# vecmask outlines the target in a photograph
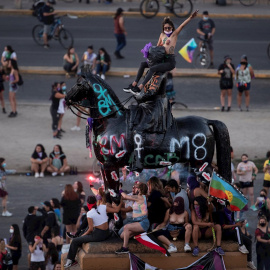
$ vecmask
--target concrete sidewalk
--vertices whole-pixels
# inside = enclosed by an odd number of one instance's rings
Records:
[[[68,110],[65,115],[63,121],[63,128],[66,132],[61,140],[57,139],[53,139],[51,127],[52,120],[49,109],[50,104],[22,104],[18,99],[18,116],[15,118],[8,118],[6,114],[0,114],[0,120],[1,126],[0,130],[1,144],[1,156],[6,158],[9,168],[15,169],[19,172],[24,173],[30,171],[30,158],[36,144],[40,143],[44,145],[48,155],[52,151],[55,144],[60,144],[67,157],[69,164],[74,165],[78,167],[79,172],[85,172],[90,171],[93,160],[89,158],[89,150],[85,148],[85,120],[81,120],[81,131],[71,131],[70,128],[74,126],[76,122],[76,117]],[[221,112],[217,109],[211,108],[192,108],[185,110],[173,110],[174,117],[181,117],[189,115],[196,115],[211,119],[215,119],[224,122],[228,127],[231,139],[231,144],[234,149],[236,158],[238,158],[244,153],[249,154],[251,160],[255,158],[264,158],[269,145],[268,136],[262,136],[262,134],[269,134],[270,130],[270,126],[266,124],[269,120],[269,111],[261,110],[252,110],[249,112],[240,112],[235,109],[230,112]],[[7,108],[9,112],[9,105],[7,104]]]
[[[192,1],[194,10],[198,8],[201,12],[204,10],[208,10],[212,18],[225,18],[223,19],[232,18],[270,18],[269,8],[270,0],[257,0],[257,3],[253,6],[248,7],[241,5],[238,0],[227,0],[227,6],[222,6],[216,5],[216,0],[196,0]],[[127,1],[113,0],[112,4],[107,4],[103,1],[91,0],[90,4],[86,4],[84,0],[80,3],[76,0],[74,2],[66,3],[63,1],[58,1],[54,8],[61,13],[59,14],[64,14],[68,13],[80,16],[112,16],[118,7],[122,7],[126,11],[125,16],[140,16],[139,10],[140,0],[134,0],[131,2]],[[22,0],[22,4],[20,10],[15,4],[19,0],[1,0],[1,5],[0,14],[10,14],[31,15],[30,9],[33,2],[29,0]],[[163,17],[168,15],[167,11],[162,2],[160,4],[160,11],[157,15]]]

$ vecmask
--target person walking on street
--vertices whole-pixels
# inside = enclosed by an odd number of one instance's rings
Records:
[[[116,38],[117,44],[116,50],[115,53],[114,53],[117,59],[121,59],[125,58],[120,54],[120,52],[126,45],[126,37],[127,33],[124,26],[124,22],[123,11],[125,11],[121,8],[118,8],[114,16],[114,33]]]
[[[227,93],[228,100],[228,104],[227,111],[230,111],[232,100],[233,77],[235,70],[234,66],[231,62],[232,60],[230,56],[228,55],[227,54],[224,58],[224,63],[219,66],[218,70],[218,74],[220,74],[221,75],[220,82],[221,96],[220,94],[221,107],[222,105],[221,111],[224,111],[225,107],[225,97]]]
[[[241,102],[242,104],[242,95],[243,91],[245,93],[245,97],[246,111],[249,111],[250,96],[251,80],[255,75],[254,76],[254,71],[251,65],[248,63],[246,54],[241,57],[241,61],[236,70],[236,76],[238,92],[237,99],[239,110],[242,111]]]
[[[213,45],[213,37],[215,33],[216,27],[215,29],[215,24],[213,20],[209,18],[209,14],[208,11],[204,11],[203,14],[203,19],[199,21],[198,25],[197,32],[200,36],[201,39],[205,39],[208,45],[208,46],[210,53],[210,58],[211,60],[210,67],[213,67],[213,59],[214,55],[213,50],[214,50]],[[200,41],[199,48],[201,48],[202,41],[201,43]]]
[[[54,22],[54,16],[56,13],[54,10],[53,5],[56,4],[55,0],[47,0],[47,1],[42,11],[43,11],[43,19],[44,27],[43,36],[44,44],[44,48],[48,49],[49,47],[48,40],[48,36],[51,30],[51,28]]]

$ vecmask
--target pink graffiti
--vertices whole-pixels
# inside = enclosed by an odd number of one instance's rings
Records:
[[[120,180],[119,179],[117,173],[114,171],[112,171],[111,174],[112,179],[116,181]]]
[[[126,151],[126,147],[125,136],[124,134],[121,134],[118,140],[116,135],[111,135],[110,134],[109,139],[107,135],[105,135],[98,140],[98,144],[100,145],[100,154],[103,155],[115,155],[117,151],[121,150],[117,154],[118,156],[121,152],[122,155],[124,155],[122,151]],[[117,157],[118,158],[121,156]]]
[[[119,217],[117,213],[114,213],[114,219],[116,222],[119,221]]]
[[[207,167],[208,163],[206,161],[201,168],[198,170],[201,172]]]
[[[116,197],[116,194],[114,190],[110,189],[108,189],[109,192],[112,197]]]
[[[114,156],[117,158],[123,157],[125,155],[126,151],[124,150],[123,150],[119,152]]]
[[[211,179],[211,177],[209,173],[203,172],[202,175],[206,180],[210,181]]]

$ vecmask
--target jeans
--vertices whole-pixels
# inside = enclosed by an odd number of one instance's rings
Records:
[[[115,35],[117,42],[116,52],[120,52],[120,50],[122,50],[126,45],[126,38],[125,34],[115,34]]]
[[[91,234],[79,237],[72,240],[68,254],[67,258],[71,260],[74,260],[76,256],[78,248],[82,246],[83,243],[94,242],[98,242],[106,240],[110,235],[110,231],[108,230],[102,230],[95,228],[94,227],[94,231]]]
[[[105,74],[109,69],[109,65],[105,64],[101,65],[101,63],[98,63],[96,67],[96,73],[99,74],[100,74],[101,71],[104,76]]]
[[[52,130],[55,132],[56,131],[58,127],[59,115],[57,112],[58,109],[55,109],[51,106],[50,110],[52,118]]]

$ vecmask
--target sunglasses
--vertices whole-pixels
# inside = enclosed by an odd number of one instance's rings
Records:
[[[171,27],[164,27],[164,30],[171,30],[173,28]]]

